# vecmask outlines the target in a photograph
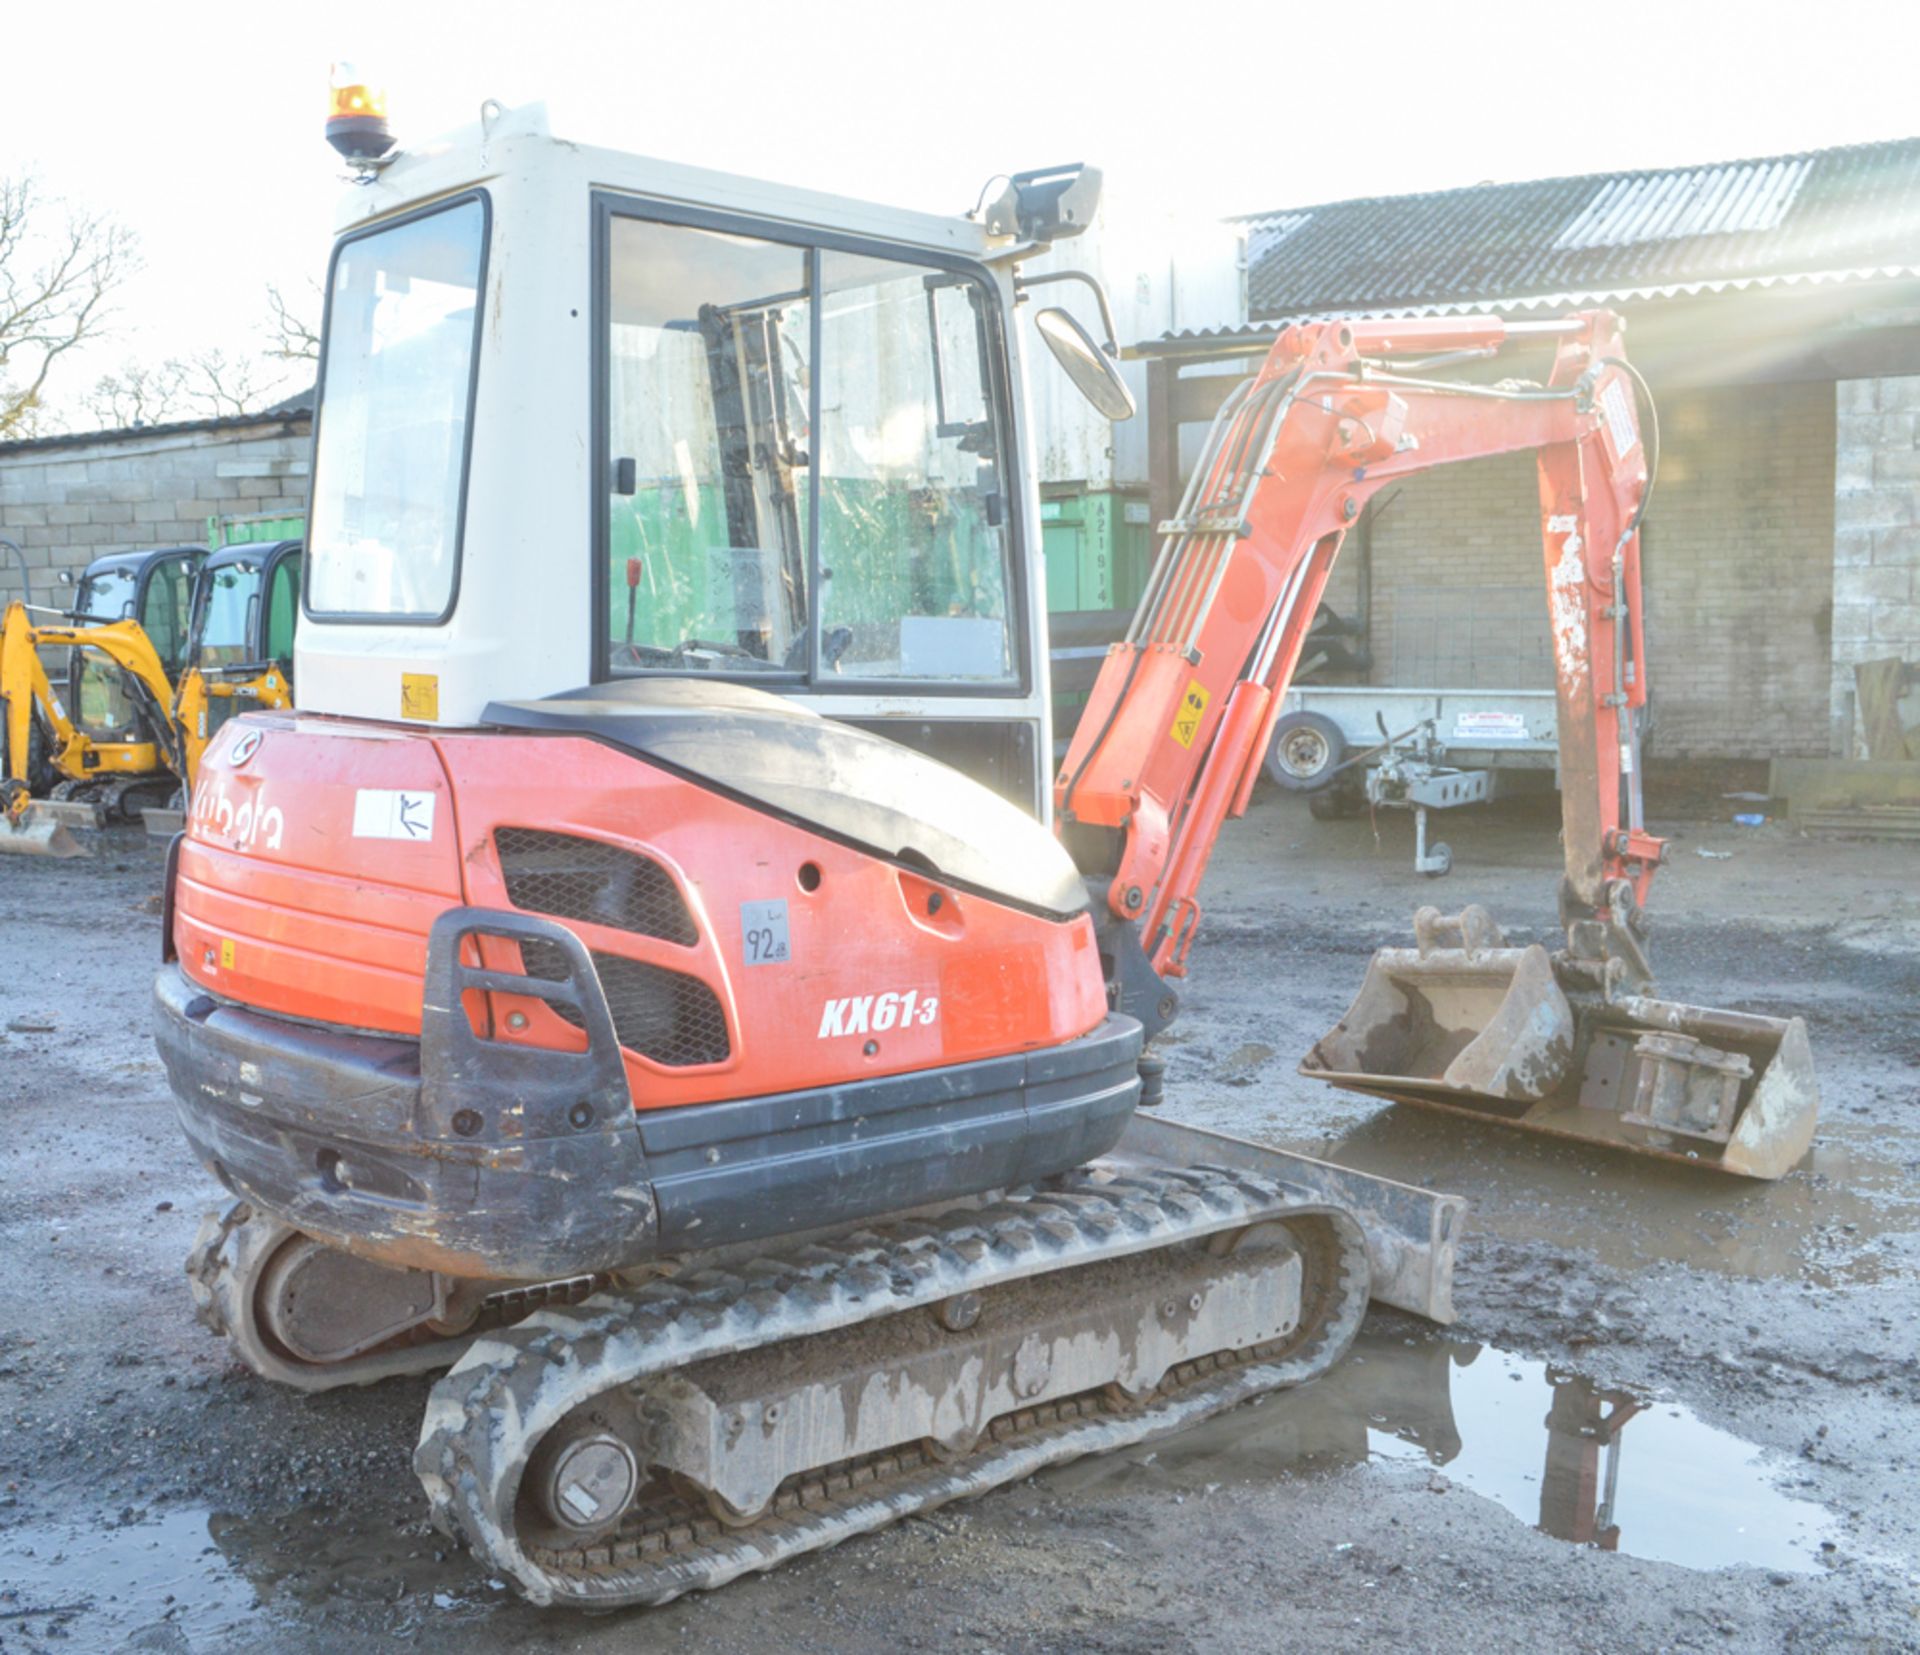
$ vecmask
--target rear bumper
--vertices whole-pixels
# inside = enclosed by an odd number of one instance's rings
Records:
[[[312,1027],[214,1000],[169,963],[155,981],[156,1035],[185,1133],[200,1158],[228,1188],[304,1231],[384,1263],[494,1281],[543,1281],[848,1222],[1043,1178],[1105,1153],[1120,1137],[1139,1097],[1140,1024],[1116,1015],[1085,1037],[1048,1050],[806,1091],[637,1113],[587,952],[565,928],[523,915],[463,908],[442,918],[430,944],[423,1037],[419,1042]],[[475,1038],[455,1008],[479,975],[458,963],[460,938],[474,932],[545,938],[565,950],[574,976],[552,991],[578,997],[591,1040],[586,1054],[543,1052]]]

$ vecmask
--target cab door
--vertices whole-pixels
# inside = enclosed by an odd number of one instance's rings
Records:
[[[303,555],[303,542],[283,542],[271,555],[264,579],[264,594],[260,614],[260,632],[255,660],[276,665],[282,677],[291,682],[295,632],[298,623]]]
[[[205,552],[193,547],[154,558],[145,569],[137,603],[137,619],[153,645],[170,682],[177,680],[185,660],[191,627],[195,577]]]

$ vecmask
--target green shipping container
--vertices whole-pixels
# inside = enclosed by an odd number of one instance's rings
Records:
[[[233,517],[210,516],[207,521],[207,546],[211,551],[225,546],[262,543],[270,544],[304,537],[305,519],[299,515],[261,515]]]
[[[1054,613],[1135,609],[1144,589],[1154,550],[1149,508],[1144,497],[1114,491],[1043,492],[1041,514],[1049,612]]]
[[[1061,750],[1077,722],[1108,645],[1123,635],[1145,589],[1155,549],[1149,505],[1144,495],[1057,487],[1043,490],[1041,513],[1049,623],[1056,750]]]

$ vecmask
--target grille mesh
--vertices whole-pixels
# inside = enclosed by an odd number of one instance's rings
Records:
[[[596,951],[590,955],[603,987],[621,1045],[666,1067],[686,1067],[725,1061],[731,1052],[724,1011],[710,987],[700,978],[622,956]],[[529,977],[563,982],[568,974],[565,952],[556,944],[536,939],[519,941],[525,969]],[[584,1028],[584,1019],[575,1007],[549,999],[551,1010],[576,1028]]]
[[[686,946],[697,942],[697,929],[681,894],[666,870],[653,860],[609,844],[565,834],[519,827],[498,827],[494,836],[509,899],[516,908],[560,918],[585,921]]]

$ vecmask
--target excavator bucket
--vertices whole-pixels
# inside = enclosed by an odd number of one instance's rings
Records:
[[[1503,1124],[1773,1180],[1785,1174],[1808,1149],[1817,1115],[1818,1093],[1804,1022],[1708,1009],[1646,997],[1563,991],[1544,947],[1509,948],[1484,910],[1471,908],[1450,921],[1425,908],[1416,917],[1417,948],[1376,952],[1353,1006],[1307,1055],[1300,1072],[1338,1087]]]
[[[0,816],[0,854],[28,855],[67,858],[84,856],[88,853],[69,831],[65,824],[36,805],[30,806],[18,822]]]

